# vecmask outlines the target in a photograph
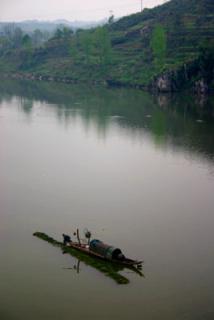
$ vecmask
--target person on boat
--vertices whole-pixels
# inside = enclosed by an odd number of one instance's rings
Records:
[[[63,239],[63,243],[66,247],[67,243],[69,243],[71,242],[71,239],[69,235],[63,234],[62,233]]]
[[[118,254],[116,258],[118,260],[122,261],[126,258],[125,257],[122,252]]]

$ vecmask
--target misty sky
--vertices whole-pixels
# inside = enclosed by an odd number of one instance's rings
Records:
[[[0,21],[17,21],[33,19],[44,20],[66,19],[69,20],[99,20],[108,17],[110,14],[111,9],[115,16],[121,16],[140,11],[141,4],[141,0],[0,0]],[[151,7],[163,3],[165,0],[143,0],[144,7]]]

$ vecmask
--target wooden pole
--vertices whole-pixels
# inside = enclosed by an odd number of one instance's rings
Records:
[[[81,243],[79,235],[79,229],[77,229],[77,237],[79,245],[81,245]]]

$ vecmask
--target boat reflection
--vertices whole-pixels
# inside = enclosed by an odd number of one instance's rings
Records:
[[[44,233],[40,232],[35,232],[33,235],[38,238],[42,240],[46,241],[54,246],[59,247],[62,251],[63,254],[69,254],[73,257],[77,259],[77,264],[72,268],[68,268],[74,270],[78,273],[80,273],[80,262],[81,262],[85,265],[94,268],[113,280],[118,284],[126,284],[130,283],[130,280],[120,273],[121,272],[127,270],[132,271],[132,272],[137,274],[142,277],[144,277],[144,276],[141,269],[140,268],[132,267],[125,267],[122,265],[109,261],[104,261],[101,259],[95,258],[75,249],[71,247],[67,247],[63,245],[63,243],[56,240]]]
[[[126,284],[130,283],[130,280],[119,272],[123,272],[132,273],[138,274],[141,277],[145,277],[141,269],[137,268],[127,268],[123,266],[117,265],[107,261],[105,262],[92,258],[94,260],[93,263],[89,262],[87,258],[87,262],[78,258],[75,265],[74,263],[73,267],[62,268],[66,270],[71,270],[77,273],[78,274],[80,274],[82,269],[80,267],[81,263],[83,267],[87,265],[98,270],[99,271],[103,273],[108,277],[114,280],[116,283],[121,284]],[[64,251],[63,250],[63,254],[69,253]]]

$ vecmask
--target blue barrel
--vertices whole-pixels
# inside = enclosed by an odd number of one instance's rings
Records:
[[[90,241],[90,250],[100,255],[109,260],[116,259],[117,259],[120,254],[122,254],[121,250],[120,249],[109,245],[102,242],[102,241],[95,239],[94,239]]]

